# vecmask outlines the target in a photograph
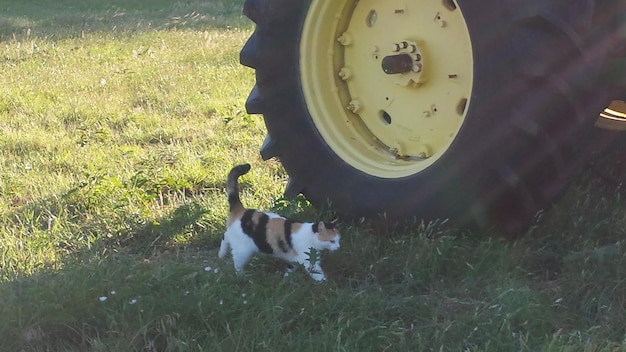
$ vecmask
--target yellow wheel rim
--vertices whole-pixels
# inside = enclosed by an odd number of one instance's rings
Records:
[[[465,20],[458,5],[452,0],[313,0],[305,20],[300,47],[300,67],[302,87],[308,110],[316,127],[330,148],[348,164],[366,173],[383,178],[400,178],[423,171],[435,163],[450,146],[460,130],[470,103],[473,80],[473,61],[471,41]]]
[[[604,129],[619,131],[626,131],[626,102],[619,100],[615,100],[611,102],[611,103],[600,115],[596,122],[595,126]]]

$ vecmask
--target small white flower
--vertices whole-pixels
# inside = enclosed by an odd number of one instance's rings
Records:
[[[220,269],[218,268],[216,268],[212,271],[217,274],[218,273],[220,272]]]
[[[222,305],[223,305],[224,302],[222,301],[224,300],[220,300],[219,304]]]
[[[241,295],[242,299],[244,296],[245,298],[247,294],[246,293],[242,293]]]
[[[132,298],[129,302],[129,304],[133,305],[137,303],[138,299],[136,298]]]
[[[246,300],[244,300],[243,303],[245,305],[249,302]]]
[[[207,272],[209,272],[213,269],[212,268],[211,266],[207,266],[203,269]]]
[[[111,296],[112,295],[116,295],[116,291],[115,290],[111,290],[113,291],[110,291]]]
[[[106,296],[100,296],[99,299],[102,303],[103,302],[107,300],[109,298]]]
[[[184,296],[187,296],[190,292],[189,291],[185,291],[184,294]]]

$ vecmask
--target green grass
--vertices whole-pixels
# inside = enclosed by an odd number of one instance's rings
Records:
[[[0,0],[0,315],[0,351],[430,351],[626,351],[626,260],[624,243],[626,208],[621,183],[626,171],[619,162],[620,150],[597,161],[593,169],[580,176],[553,210],[546,212],[525,238],[514,242],[448,228],[443,222],[431,224],[416,223],[407,229],[382,229],[374,223],[342,224],[342,249],[322,258],[330,280],[320,285],[301,272],[282,279],[283,264],[266,257],[253,260],[242,278],[234,274],[231,261],[216,258],[226,216],[225,175],[234,163],[251,161],[254,170],[242,179],[243,203],[308,220],[321,216],[302,197],[290,202],[280,198],[287,177],[277,161],[262,162],[257,154],[265,133],[262,118],[245,114],[244,101],[254,82],[254,73],[238,64],[238,52],[254,28],[241,14],[242,1],[164,1],[14,1]]]

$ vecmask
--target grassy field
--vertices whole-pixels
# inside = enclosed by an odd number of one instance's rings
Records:
[[[282,279],[283,264],[267,258],[255,258],[243,277],[235,277],[231,261],[216,258],[226,215],[225,174],[235,162],[252,162],[254,171],[242,178],[243,203],[303,219],[320,217],[302,198],[290,202],[280,198],[287,177],[277,161],[261,162],[257,153],[265,133],[262,118],[245,114],[244,101],[254,82],[254,73],[238,64],[238,52],[254,28],[241,14],[242,0],[124,0],[0,1],[0,291],[0,351],[564,351],[626,351],[626,208],[621,181],[626,175],[617,150],[580,175],[557,206],[546,213],[521,241],[506,241],[484,234],[461,232],[439,223],[416,223],[409,229],[382,229],[369,224],[343,224],[342,250],[322,258],[330,280],[318,285],[301,272]]]

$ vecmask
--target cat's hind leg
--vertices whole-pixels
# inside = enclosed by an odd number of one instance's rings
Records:
[[[242,249],[238,250],[233,250],[232,252],[234,267],[238,274],[242,272],[245,266],[250,260],[251,258],[254,254],[254,250],[246,249]]]
[[[221,258],[224,258],[226,255],[230,247],[230,244],[228,240],[224,234],[222,241],[221,242],[221,243],[218,255],[220,259]]]

